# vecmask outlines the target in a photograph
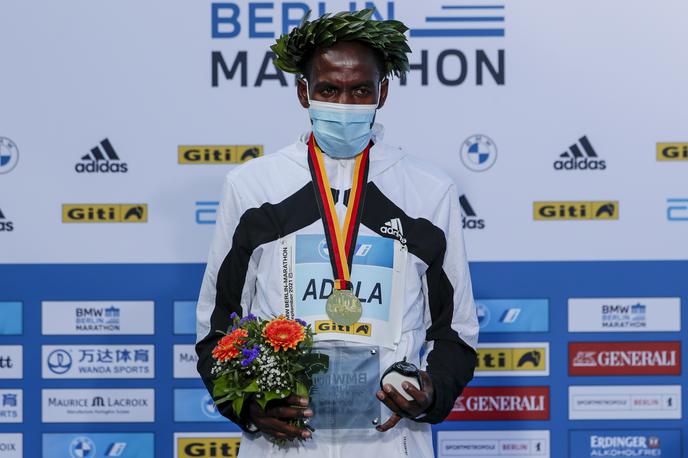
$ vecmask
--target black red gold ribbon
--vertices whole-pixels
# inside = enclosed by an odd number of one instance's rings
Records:
[[[367,180],[369,165],[369,154],[372,143],[371,141],[363,152],[356,156],[351,190],[344,225],[340,227],[330,184],[327,175],[322,152],[311,134],[308,143],[308,161],[317,201],[324,227],[334,278],[334,288],[339,290],[346,289],[351,289],[350,274],[359,226],[361,218],[367,185]]]

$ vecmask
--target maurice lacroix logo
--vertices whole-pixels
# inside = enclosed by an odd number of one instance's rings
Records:
[[[0,210],[0,232],[12,232],[14,229],[14,223],[6,217],[1,208]]]
[[[8,173],[16,167],[19,157],[19,152],[17,146],[11,139],[4,137],[0,137],[0,174]]]
[[[101,141],[99,146],[96,146],[91,149],[89,154],[82,156],[80,161],[74,166],[77,173],[128,173],[128,164],[122,161],[107,137]]]
[[[485,220],[478,217],[475,211],[465,195],[461,195],[459,198],[459,201],[463,215],[462,220],[462,225],[464,229],[475,229],[480,230],[485,228]]]
[[[497,148],[495,143],[488,137],[484,135],[472,135],[461,144],[460,156],[463,163],[469,170],[480,172],[487,170],[493,166],[497,159]]]
[[[579,138],[578,142],[571,145],[568,150],[560,154],[559,158],[553,164],[554,169],[559,171],[563,170],[567,171],[586,170],[606,170],[606,161],[599,158],[597,153],[586,136]]]

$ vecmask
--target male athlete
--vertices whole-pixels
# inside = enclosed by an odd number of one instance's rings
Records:
[[[305,21],[273,46],[276,67],[302,76],[297,85],[297,98],[310,117],[312,129],[287,148],[237,167],[228,174],[197,309],[198,369],[208,389],[212,392],[212,350],[230,323],[230,314],[252,314],[265,318],[281,315],[303,319],[312,325],[318,350],[329,355],[329,372],[317,376],[310,399],[294,396],[269,403],[265,410],[250,401],[237,417],[228,405],[218,405],[219,411],[243,429],[240,456],[356,457],[433,456],[431,424],[441,422],[473,375],[478,328],[461,228],[457,188],[450,178],[425,162],[383,142],[383,126],[374,123],[377,111],[383,107],[389,91],[388,77],[408,72],[406,28],[400,21],[371,21],[371,9]],[[380,389],[380,378],[389,366],[404,360],[420,368],[420,387],[404,381],[398,391],[388,383]],[[308,418],[309,427],[302,429],[288,424],[294,418]],[[274,439],[290,440],[285,447],[273,444]]]

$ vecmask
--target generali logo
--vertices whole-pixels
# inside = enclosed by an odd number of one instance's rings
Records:
[[[681,375],[681,349],[680,342],[676,341],[659,342],[655,341],[649,342],[578,342],[569,344],[569,375]]]
[[[465,388],[462,395],[457,399],[453,408],[447,419],[452,420],[548,420],[550,415],[550,392],[548,386],[521,387],[469,387]]]

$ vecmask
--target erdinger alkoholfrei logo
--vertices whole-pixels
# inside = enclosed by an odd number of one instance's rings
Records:
[[[606,170],[606,160],[601,160],[593,147],[587,136],[580,137],[578,142],[571,145],[568,150],[560,154],[559,158],[553,163],[554,170],[561,171]]]
[[[465,194],[459,197],[459,201],[463,215],[462,218],[462,225],[464,229],[473,229],[480,230],[485,228],[485,220],[478,217],[473,207],[470,203],[468,199]]]
[[[69,448],[69,453],[72,458],[91,458],[96,456],[96,446],[94,442],[89,438],[85,436],[81,436],[76,438],[70,443]]]
[[[497,159],[497,146],[490,138],[484,135],[472,135],[463,142],[461,146],[460,155],[463,164],[470,170],[480,172],[487,170],[493,166]]]
[[[10,173],[17,165],[19,158],[19,152],[16,144],[11,139],[4,137],[0,137],[0,174]]]
[[[1,208],[0,210],[0,232],[12,232],[14,229],[14,223],[6,217]]]
[[[128,164],[122,161],[108,138],[104,138],[99,145],[91,148],[90,153],[82,156],[80,161],[74,166],[77,173],[128,173]]]

